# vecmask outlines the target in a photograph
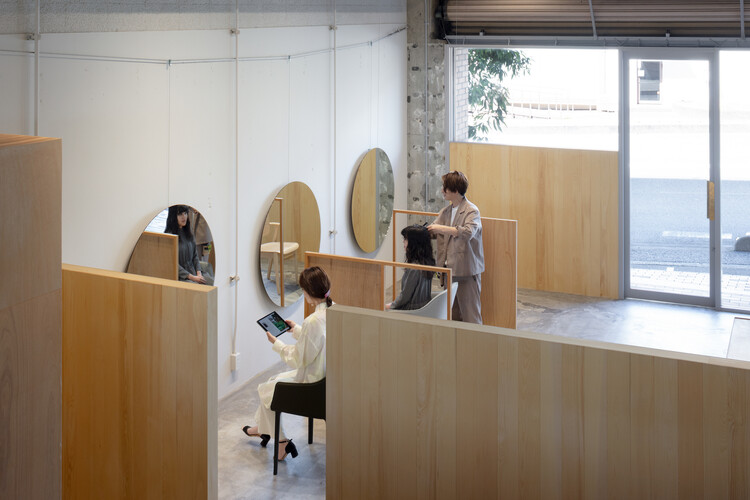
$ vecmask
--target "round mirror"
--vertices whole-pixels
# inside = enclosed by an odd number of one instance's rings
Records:
[[[394,202],[394,178],[390,161],[386,153],[381,148],[375,148],[368,151],[360,164],[355,178],[352,196],[351,211],[352,225],[356,240],[361,249],[366,252],[372,252],[378,249],[386,235],[391,221]]]
[[[318,205],[313,192],[305,183],[293,182],[284,187],[272,201],[264,222],[259,250],[260,274],[264,288],[269,298],[273,303],[282,307],[292,304],[304,295],[298,283],[299,274],[304,267],[304,255],[306,251],[318,252],[320,243],[320,221]]]
[[[131,256],[127,269],[128,273],[214,285],[215,254],[213,240],[208,224],[200,212],[187,205],[173,205],[155,216],[140,236]]]

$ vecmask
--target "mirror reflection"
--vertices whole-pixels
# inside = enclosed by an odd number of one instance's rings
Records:
[[[304,255],[306,251],[318,252],[320,242],[320,221],[318,205],[314,195],[308,186],[300,182],[292,182],[284,187],[272,201],[264,222],[259,250],[260,274],[264,288],[270,300],[275,304],[283,307],[292,304],[302,297],[302,291],[298,283],[299,274],[304,267]]]
[[[352,194],[351,213],[353,229],[356,241],[362,250],[366,252],[372,252],[378,249],[386,236],[391,220],[394,201],[394,179],[391,163],[385,151],[379,148],[374,148],[369,151],[361,161],[356,175]]]
[[[208,224],[200,212],[187,205],[174,205],[159,213],[149,224],[140,236],[132,254],[127,269],[128,273],[138,274],[210,285],[214,284],[215,255],[212,235]]]

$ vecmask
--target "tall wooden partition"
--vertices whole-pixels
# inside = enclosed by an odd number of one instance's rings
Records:
[[[89,498],[216,498],[218,494],[217,479],[217,293],[215,287],[66,265],[63,269],[63,497],[68,499]]]
[[[0,134],[0,263],[2,282],[0,289],[0,498],[15,499],[60,499],[61,485],[61,281],[61,140],[55,139]]]
[[[590,151],[467,143],[450,143],[450,169],[464,171],[470,182],[467,195],[479,208],[482,216],[518,220],[518,287],[618,299],[619,289],[618,152]]]
[[[481,217],[483,248],[485,260],[485,270],[482,274],[481,281],[481,308],[483,324],[508,328],[515,328],[517,315],[517,242],[518,226],[517,221]],[[419,215],[429,217],[435,217],[438,213],[403,210],[395,209],[392,216],[393,226],[397,228],[397,215]],[[396,255],[396,238],[394,238],[392,255],[395,261]],[[394,283],[396,277],[394,268]]]
[[[327,312],[327,498],[402,498],[603,499],[750,498],[750,363],[430,319],[399,316],[336,305]]]
[[[178,268],[179,264],[178,253],[178,235],[144,231],[139,238],[131,256],[127,269],[128,273],[167,279],[177,280],[179,276]]]

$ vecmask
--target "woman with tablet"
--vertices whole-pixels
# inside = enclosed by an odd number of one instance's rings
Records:
[[[326,363],[325,351],[326,337],[326,310],[333,304],[330,294],[330,280],[322,269],[316,266],[302,270],[299,280],[306,302],[314,306],[316,310],[299,325],[290,320],[286,320],[297,343],[288,345],[266,330],[267,339],[272,343],[272,347],[293,370],[284,372],[273,377],[266,382],[259,385],[260,405],[255,415],[256,427],[245,426],[242,431],[248,436],[261,438],[261,445],[265,447],[274,431],[275,421],[275,414],[270,408],[276,383],[280,382],[310,383],[319,381],[325,377]],[[286,446],[279,446],[279,460],[284,460],[289,453],[295,458],[298,454],[295,444],[285,436],[282,425],[279,434],[279,445],[286,443]]]

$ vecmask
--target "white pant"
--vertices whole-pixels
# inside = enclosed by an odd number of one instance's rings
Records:
[[[273,377],[258,386],[258,391],[260,398],[260,403],[255,415],[255,420],[258,427],[259,434],[269,434],[273,439],[275,430],[275,412],[269,408],[272,401],[276,383],[279,381],[289,381],[289,372],[284,372]],[[279,441],[285,441],[286,437],[280,420],[279,433]]]

